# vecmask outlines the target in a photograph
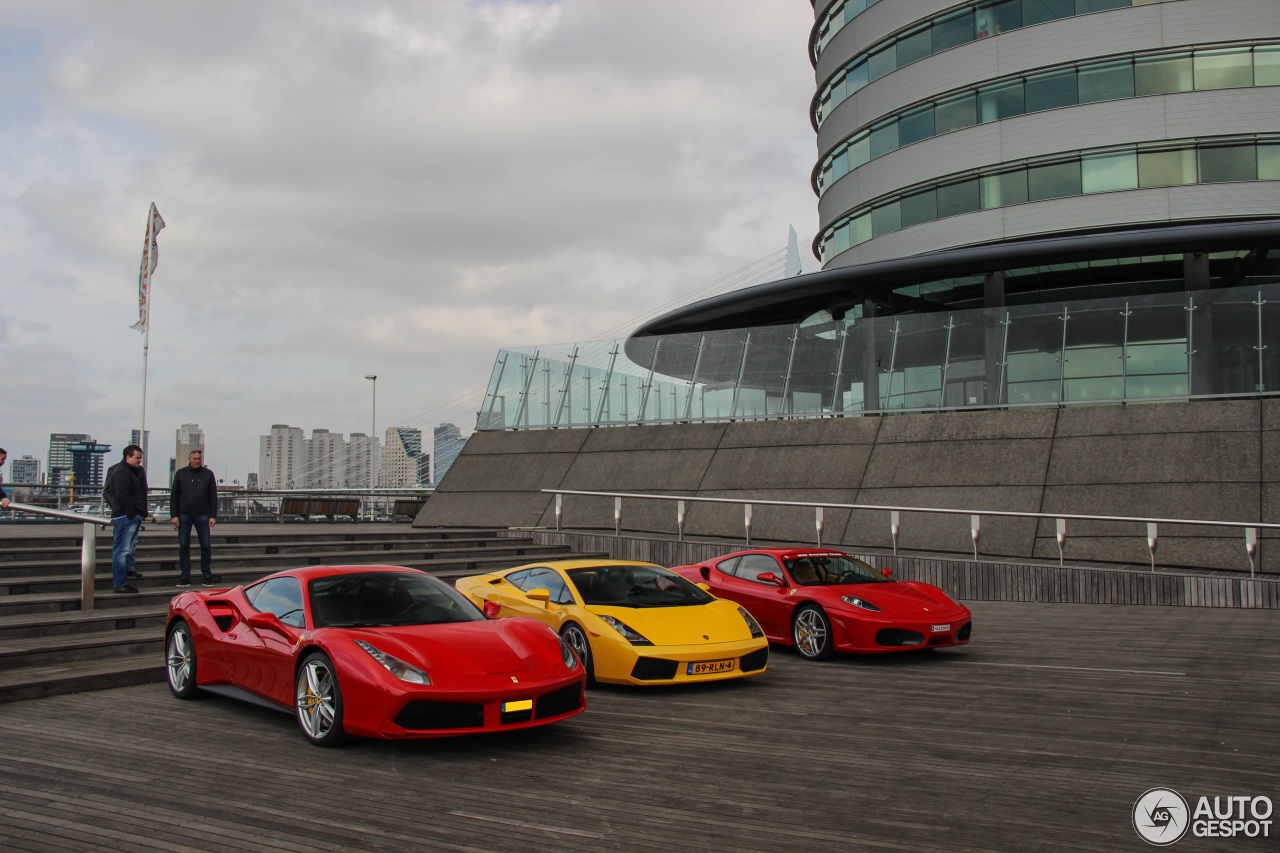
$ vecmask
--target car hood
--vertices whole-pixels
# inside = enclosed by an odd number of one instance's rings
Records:
[[[642,608],[596,605],[587,606],[588,611],[599,616],[608,615],[620,620],[656,645],[688,645],[739,641],[750,639],[750,630],[737,605],[726,600],[718,600],[708,604],[677,607],[658,607]]]
[[[894,582],[888,583],[845,584],[820,588],[825,595],[837,600],[843,596],[853,595],[873,603],[887,614],[902,616],[914,616],[930,614],[946,614],[958,612],[963,607],[949,599],[940,589],[931,585],[912,582]]]
[[[427,670],[442,668],[459,672],[496,675],[531,671],[551,651],[559,660],[558,642],[544,626],[532,620],[512,618],[493,621],[341,629],[353,639],[362,639],[380,650]]]

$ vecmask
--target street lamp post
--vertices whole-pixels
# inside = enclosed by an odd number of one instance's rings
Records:
[[[372,385],[372,402],[370,444],[371,463],[370,468],[370,484],[371,491],[376,485],[377,460],[376,429],[376,386],[377,374],[372,374],[364,376],[365,380],[370,380]],[[373,497],[371,492],[369,504],[369,509],[370,520],[373,520]]]

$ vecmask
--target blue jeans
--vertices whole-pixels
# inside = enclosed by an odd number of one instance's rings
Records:
[[[136,567],[136,547],[143,516],[139,515],[131,519],[126,516],[120,516],[112,518],[113,532],[112,577],[114,587],[119,588],[127,585],[127,573]]]
[[[211,567],[211,546],[209,520],[210,515],[196,515],[178,514],[179,567],[180,581],[189,582],[191,570],[190,547],[191,529],[195,527],[200,548],[200,566],[203,579],[208,580],[212,578]]]

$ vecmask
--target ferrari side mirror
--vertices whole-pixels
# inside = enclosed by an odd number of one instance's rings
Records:
[[[892,578],[892,569],[886,567],[881,570],[883,576],[887,578]]]
[[[702,590],[710,593],[710,586],[705,583],[697,583],[696,586]]]
[[[257,629],[266,629],[280,632],[282,629],[282,624],[274,614],[267,612],[254,612],[248,616],[247,621],[250,626]]]
[[[786,587],[786,581],[773,572],[765,572],[757,576],[757,580],[764,583],[771,583],[781,587]]]

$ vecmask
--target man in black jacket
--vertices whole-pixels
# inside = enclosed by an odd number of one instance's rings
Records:
[[[137,540],[143,519],[147,512],[147,479],[142,466],[143,452],[139,446],[130,444],[123,450],[123,464],[113,465],[104,489],[104,495],[112,513],[113,539],[112,573],[114,593],[136,594],[139,590],[128,583],[128,579],[142,577],[135,569]]]
[[[215,580],[211,572],[211,551],[210,528],[217,525],[217,485],[215,475],[203,465],[204,458],[202,449],[193,449],[189,454],[189,465],[175,472],[170,497],[171,524],[179,531],[179,579],[176,586],[180,588],[189,587],[191,566],[190,551],[191,528],[195,527],[200,547],[200,562],[203,586],[212,586]]]

